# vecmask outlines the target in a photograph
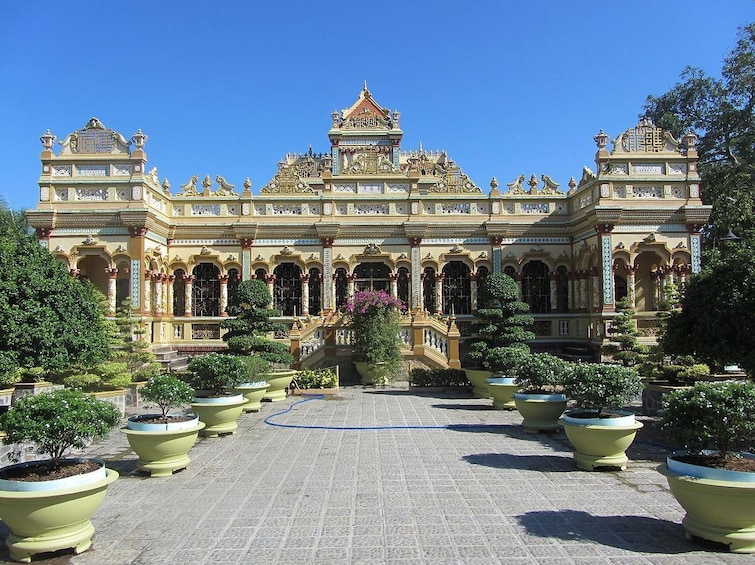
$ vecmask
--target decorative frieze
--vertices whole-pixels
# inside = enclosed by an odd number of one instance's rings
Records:
[[[76,194],[76,200],[85,201],[104,201],[108,199],[108,192],[106,188],[93,188],[87,189],[81,188],[77,188],[75,192]]]
[[[409,193],[410,188],[408,183],[388,183],[386,186],[386,193]]]
[[[301,206],[293,204],[272,204],[272,211],[273,215],[301,215],[302,213]]]
[[[361,194],[382,194],[383,190],[383,183],[359,183],[358,188],[358,192]]]
[[[389,214],[389,208],[388,204],[355,204],[352,212],[356,215],[385,215]]]
[[[132,173],[132,166],[129,164],[114,164],[113,167],[113,176],[130,176]]]
[[[662,187],[658,186],[632,186],[632,193],[633,197],[638,198],[663,198],[663,192]]]
[[[202,205],[196,204],[191,206],[191,212],[192,216],[220,216],[220,205]]]
[[[53,165],[52,170],[52,176],[59,177],[72,177],[72,165]]]
[[[348,184],[333,184],[333,192],[342,193],[357,193],[357,186],[353,182]]]
[[[76,172],[77,176],[86,177],[99,177],[108,176],[109,172],[109,165],[76,165]]]
[[[57,201],[68,201],[68,188],[56,188],[55,191],[54,200]]]
[[[549,203],[521,203],[520,206],[521,213],[526,214],[549,214]]]
[[[643,164],[632,164],[632,173],[636,175],[664,175],[664,165],[661,163],[645,163]]]

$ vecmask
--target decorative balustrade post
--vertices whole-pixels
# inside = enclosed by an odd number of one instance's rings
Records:
[[[294,359],[291,368],[299,370],[301,367],[301,332],[300,332],[297,320],[295,320],[289,332],[290,348],[290,353]]]
[[[449,368],[460,369],[461,367],[459,348],[460,333],[455,322],[455,316],[451,314],[450,323],[447,336],[448,340],[448,362]]]
[[[600,308],[600,295],[601,297],[600,278],[599,273],[597,268],[593,267],[590,270],[591,281],[592,285],[591,308],[594,311],[598,311]]]

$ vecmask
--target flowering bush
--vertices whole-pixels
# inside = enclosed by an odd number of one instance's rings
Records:
[[[348,303],[346,317],[349,328],[353,330],[354,338],[353,348],[355,361],[361,361],[372,365],[383,363],[387,365],[391,376],[395,376],[401,366],[401,341],[399,335],[399,318],[403,305],[401,301],[392,297],[383,290],[375,291],[358,291],[352,300]]]
[[[564,384],[568,398],[575,401],[577,407],[588,409],[596,412],[600,415],[605,408],[621,408],[642,393],[642,382],[637,371],[633,368],[615,365],[592,363],[575,364],[572,369],[566,376]]]
[[[194,394],[191,386],[172,375],[164,373],[151,378],[148,382],[141,390],[141,394],[145,399],[158,405],[161,410],[162,417],[166,417],[170,408],[178,405],[191,403]]]
[[[525,355],[518,366],[514,371],[516,375],[516,384],[523,387],[523,392],[530,393],[555,393],[563,386],[564,382],[571,370],[571,365],[565,361],[549,353],[536,353],[538,354]]]
[[[190,384],[197,390],[209,391],[210,396],[222,396],[226,390],[231,389],[247,380],[247,368],[244,362],[237,356],[214,353],[192,358],[189,363],[188,368],[192,375]]]

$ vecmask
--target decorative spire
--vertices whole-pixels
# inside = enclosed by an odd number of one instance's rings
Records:
[[[56,136],[51,133],[50,129],[46,129],[48,130],[40,137],[40,141],[41,141],[45,150],[51,150],[56,139]]]
[[[148,136],[143,133],[140,128],[131,138],[135,145],[136,149],[142,149],[148,138]]]
[[[598,134],[594,136],[594,140],[596,143],[599,150],[601,150],[605,148],[607,144],[609,137],[605,132],[601,129]]]

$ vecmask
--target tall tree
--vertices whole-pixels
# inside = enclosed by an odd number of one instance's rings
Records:
[[[91,366],[107,358],[108,344],[104,328],[104,320],[99,303],[99,294],[91,284],[71,277],[60,262],[41,246],[35,237],[26,234],[16,215],[0,204],[0,218],[11,219],[10,223],[3,221],[0,236],[0,318],[4,328],[0,335],[0,366],[42,367],[46,370],[54,370],[77,365]]]

